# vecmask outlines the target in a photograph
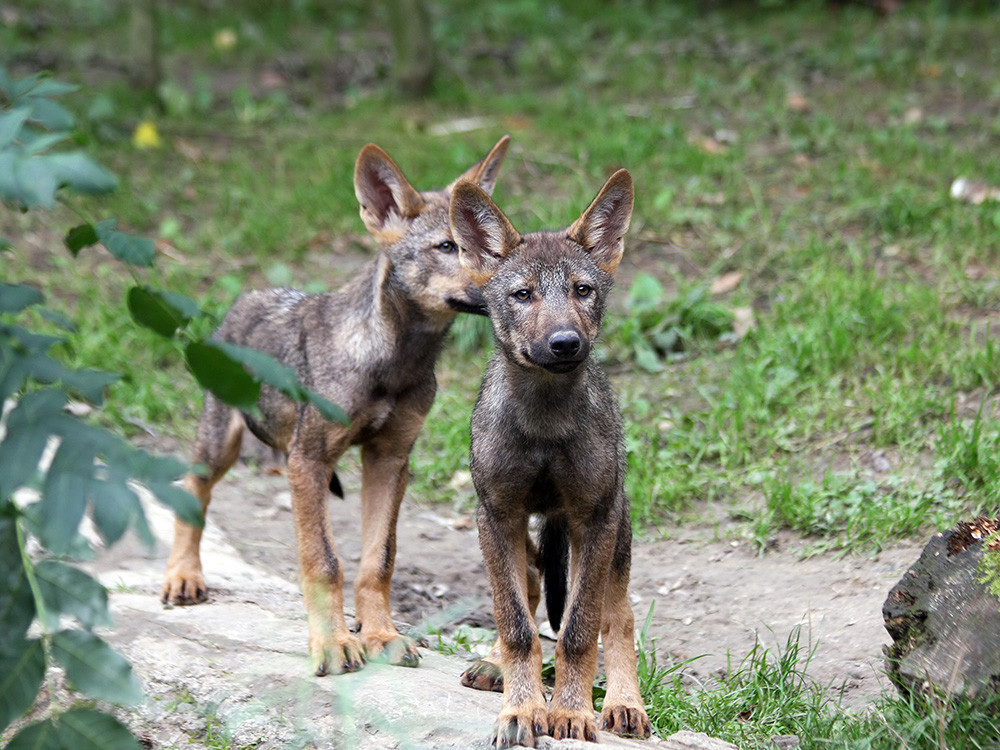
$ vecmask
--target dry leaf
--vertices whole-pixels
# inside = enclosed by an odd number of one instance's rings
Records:
[[[721,275],[714,280],[710,289],[712,295],[721,295],[729,293],[736,289],[739,285],[742,279],[742,272],[738,271],[733,271]]]
[[[725,153],[727,149],[726,146],[721,143],[713,137],[709,136],[693,138],[691,142],[696,146],[707,153],[717,155]]]
[[[750,331],[755,329],[756,325],[754,312],[752,307],[740,307],[732,309],[733,319],[733,332],[737,339],[741,339]]]
[[[786,99],[786,103],[789,109],[796,112],[805,113],[809,111],[810,107],[809,101],[799,92],[790,92]]]

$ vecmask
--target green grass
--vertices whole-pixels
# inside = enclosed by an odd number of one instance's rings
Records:
[[[726,672],[715,681],[692,688],[685,664],[659,666],[648,643],[640,641],[639,682],[656,732],[663,737],[680,730],[697,731],[733,743],[742,750],[773,749],[775,736],[797,736],[801,750],[838,748],[844,750],[981,750],[996,747],[1000,719],[996,718],[997,698],[974,703],[962,698],[949,700],[936,695],[901,697],[886,693],[865,711],[849,711],[842,706],[837,685],[817,685],[805,673],[815,653],[815,644],[803,643],[799,628],[790,633],[784,647],[771,651],[758,642],[743,658],[731,661]]]

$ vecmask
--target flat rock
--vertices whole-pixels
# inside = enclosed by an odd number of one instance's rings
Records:
[[[130,660],[150,699],[122,717],[148,748],[196,747],[210,735],[227,734],[233,747],[278,748],[351,748],[359,750],[391,748],[487,748],[502,696],[461,687],[458,680],[466,661],[425,649],[418,669],[370,664],[357,673],[318,678],[310,674],[306,644],[307,625],[300,594],[291,582],[248,563],[216,528],[207,528],[201,552],[207,568],[214,571],[211,600],[202,606],[166,607],[159,603],[158,590],[173,522],[170,514],[154,503],[145,503],[150,523],[161,544],[152,554],[136,543],[120,543],[90,567],[108,589],[115,627],[104,636]],[[684,731],[664,740],[640,741],[602,733],[601,744],[625,748],[662,747],[668,750],[730,750],[734,745]],[[551,750],[593,746],[586,743],[542,738],[537,746]]]

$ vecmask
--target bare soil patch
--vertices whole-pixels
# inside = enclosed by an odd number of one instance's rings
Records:
[[[776,653],[798,628],[801,652],[815,650],[807,672],[811,678],[840,692],[848,705],[862,705],[891,687],[884,675],[882,645],[890,642],[882,624],[881,607],[889,590],[920,553],[920,545],[906,541],[873,556],[815,556],[803,560],[792,540],[760,557],[748,542],[725,540],[725,530],[685,527],[667,538],[652,532],[634,542],[630,591],[638,626],[654,605],[650,633],[661,665],[694,660],[684,668],[692,683],[708,682],[745,658],[757,642]],[[432,620],[446,629],[462,623],[492,627],[489,584],[478,546],[474,517],[442,506],[422,505],[408,498],[404,503],[398,529],[398,549],[391,601],[396,619],[417,626]],[[278,470],[240,464],[218,485],[208,518],[250,563],[292,583],[296,578],[295,542],[286,480]],[[347,499],[332,498],[330,508],[338,551],[344,564],[346,580],[351,582],[360,558],[360,519],[357,477],[341,471]],[[219,572],[206,565],[206,580],[217,596],[240,596],[218,585]],[[354,607],[348,585],[346,608]],[[306,630],[303,622],[301,648],[305,650]]]

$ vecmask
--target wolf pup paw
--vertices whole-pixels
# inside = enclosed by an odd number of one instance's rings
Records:
[[[551,709],[548,716],[549,728],[549,733],[555,740],[570,739],[582,740],[590,742],[598,742],[598,734],[596,722],[592,711],[579,711],[564,709]]]
[[[310,658],[315,675],[320,676],[358,671],[365,665],[364,651],[360,642],[355,636],[349,634],[341,637],[334,637],[326,642],[310,644]]]
[[[504,684],[502,672],[499,665],[486,660],[477,660],[462,673],[460,682],[463,686],[483,691],[489,691],[502,693]]]
[[[647,738],[651,735],[652,728],[644,707],[639,706],[625,705],[609,705],[605,704],[601,716],[601,729],[620,735]]]
[[[362,633],[362,642],[367,660],[371,662],[381,662],[398,666],[415,667],[419,665],[420,655],[415,641],[408,637],[397,633],[393,635],[381,636],[366,636]]]
[[[514,709],[502,710],[495,722],[492,745],[498,749],[518,746],[535,747],[535,738],[549,733],[544,703],[541,707],[534,708],[525,706]]]
[[[185,572],[178,570],[168,570],[164,582],[161,595],[161,602],[166,605],[173,605],[182,606],[198,604],[208,600],[208,590],[203,576],[200,571],[191,571]]]

